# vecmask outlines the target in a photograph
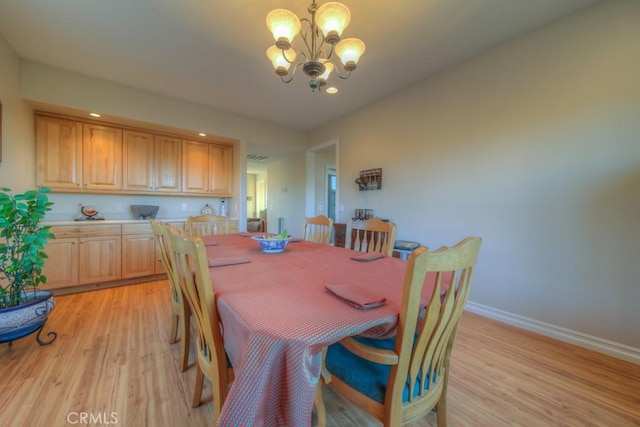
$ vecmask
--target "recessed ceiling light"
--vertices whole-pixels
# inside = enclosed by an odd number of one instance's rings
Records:
[[[97,113],[90,113],[89,115],[93,117],[101,117],[101,115]]]
[[[338,92],[338,89],[335,87],[330,87],[326,89],[326,92],[329,94],[334,94]]]
[[[206,136],[206,133],[201,133],[203,132],[199,133],[199,136],[204,137]]]

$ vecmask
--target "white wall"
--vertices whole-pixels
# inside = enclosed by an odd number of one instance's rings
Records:
[[[467,235],[478,235],[484,239],[471,298],[473,302],[596,337],[640,348],[640,163],[640,1],[615,1],[605,2],[475,58],[311,133],[310,147],[332,139],[340,139],[340,202],[346,206],[341,219],[346,220],[355,208],[368,207],[398,223],[398,239],[418,241],[433,248],[456,243]],[[361,169],[383,167],[383,190],[359,192],[353,182]]]

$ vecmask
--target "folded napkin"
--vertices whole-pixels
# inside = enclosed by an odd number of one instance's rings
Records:
[[[244,232],[240,232],[239,235],[243,237],[252,237],[250,236],[254,235],[254,233]]]
[[[303,239],[299,238],[289,238],[289,243],[294,243],[303,241]]]
[[[205,246],[213,246],[217,245],[216,236],[212,235],[201,235],[203,236],[199,236],[203,242]]]
[[[357,287],[345,285],[326,285],[325,288],[329,293],[337,297],[346,303],[360,310],[366,310],[378,307],[386,303],[386,298],[377,296],[366,290]]]
[[[218,267],[232,265],[242,264],[251,262],[251,260],[247,258],[241,257],[225,257],[223,258],[209,258],[208,261],[209,267]]]
[[[376,253],[368,253],[365,255],[359,256],[355,256],[351,257],[352,260],[362,262],[369,262],[384,258],[385,256],[384,254]]]

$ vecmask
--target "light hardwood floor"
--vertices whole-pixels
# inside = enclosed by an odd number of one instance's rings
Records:
[[[194,367],[181,374],[179,367],[179,344],[168,344],[170,312],[168,289],[165,280],[58,297],[46,331],[58,331],[58,338],[51,346],[39,347],[32,335],[12,344],[0,344],[0,426],[50,426],[81,425],[81,412],[105,422],[90,425],[149,426],[211,426],[211,403],[192,409],[190,403],[194,382]],[[465,312],[454,350],[448,404],[449,426],[604,426],[609,427],[640,426],[640,366],[605,356]],[[376,422],[348,404],[325,387],[325,396],[329,426],[379,426]],[[435,426],[435,416],[411,423],[410,427]]]

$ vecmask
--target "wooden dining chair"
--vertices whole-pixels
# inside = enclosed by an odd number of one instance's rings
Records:
[[[325,366],[329,373],[327,380],[335,390],[347,400],[363,409],[382,422],[386,426],[399,426],[436,410],[438,427],[444,427],[447,423],[446,401],[451,354],[457,329],[470,288],[475,265],[481,244],[481,238],[469,237],[452,247],[444,247],[432,252],[421,246],[409,256],[404,282],[403,294],[396,336],[388,339],[347,338],[327,348],[325,360]],[[430,301],[426,308],[421,307],[421,294],[427,273],[434,277]]]
[[[303,236],[305,240],[323,244],[329,244],[334,220],[323,215],[319,215],[317,216],[305,219],[305,226]]]
[[[229,234],[229,218],[225,216],[220,216],[209,214],[204,214],[206,215],[192,216],[188,217],[188,231],[190,236],[202,235]]]
[[[169,250],[172,257],[180,287],[186,296],[193,316],[195,320],[196,346],[196,378],[192,406],[196,407],[200,405],[204,379],[205,375],[212,384],[214,425],[226,398],[229,384],[233,381],[234,375],[225,352],[221,325],[217,310],[216,295],[212,283],[208,265],[208,259],[203,241],[197,236],[191,237],[185,237],[178,233],[172,232],[169,241]]]
[[[392,256],[396,237],[396,225],[391,222],[387,222],[383,221],[378,218],[372,218],[356,224],[351,220],[347,226],[345,247],[362,252],[375,252],[384,254],[388,256]]]
[[[170,229],[171,226],[154,219],[150,219],[153,234],[154,234],[160,257],[167,274],[167,278],[169,285],[172,314],[170,338],[170,343],[175,343],[178,339],[178,332],[180,332],[181,348],[181,370],[184,372],[188,367],[188,363],[190,343],[190,324],[191,312],[186,297],[184,296],[177,280],[176,273],[169,251],[168,242],[171,234]]]

